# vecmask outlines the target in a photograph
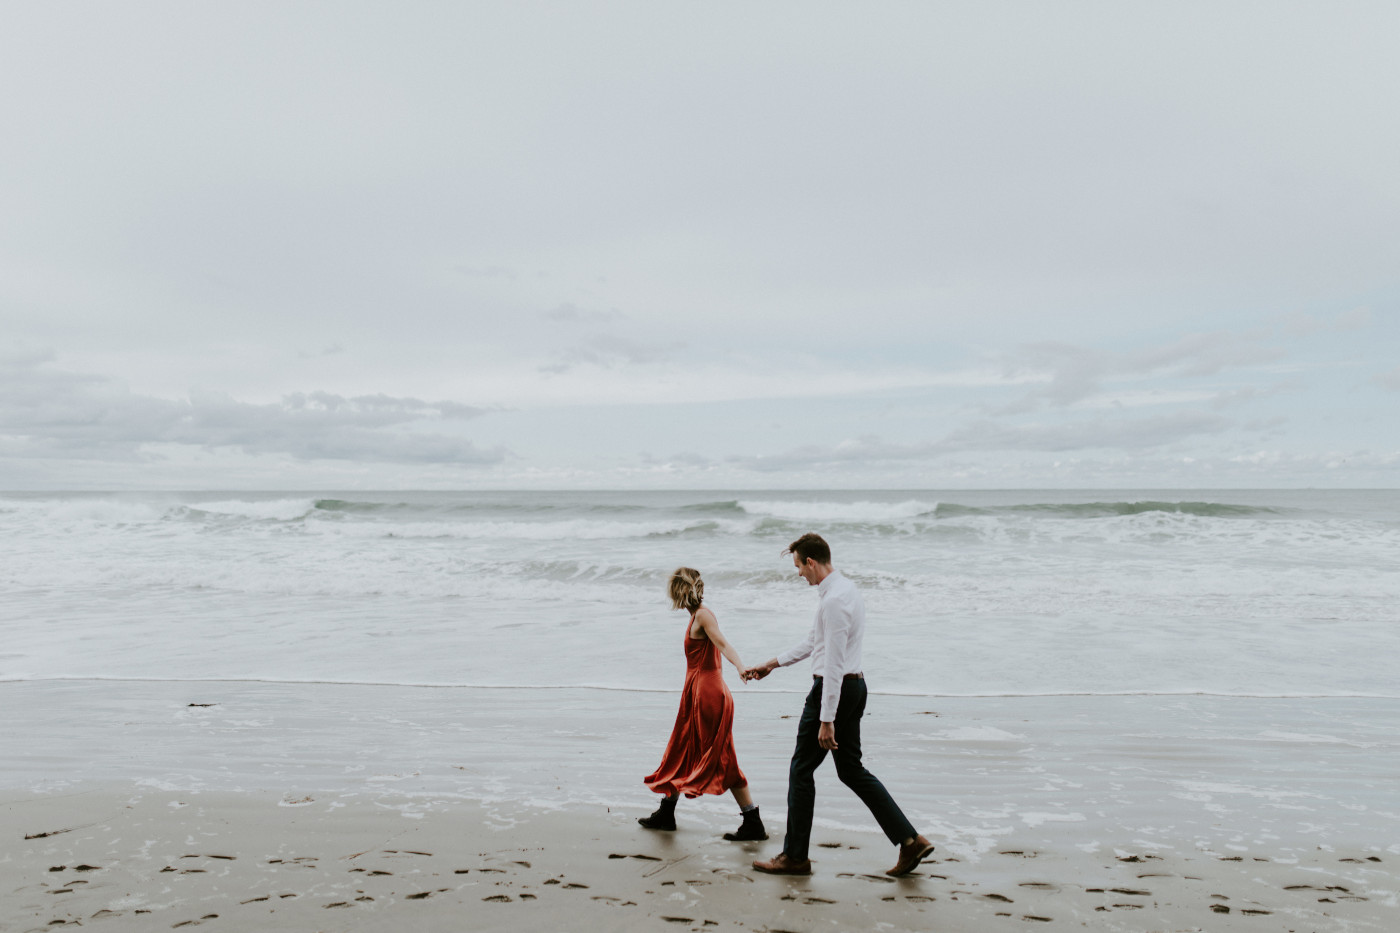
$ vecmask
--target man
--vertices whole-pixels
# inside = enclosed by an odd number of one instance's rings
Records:
[[[833,568],[829,546],[819,535],[807,533],[792,543],[783,555],[791,554],[798,573],[808,584],[819,588],[819,603],[813,627],[805,640],[765,663],[742,672],[744,680],[761,679],[777,668],[811,657],[814,684],[807,697],[798,728],[796,746],[790,765],[787,829],[782,853],[769,861],[753,861],[754,869],[773,874],[807,875],[812,871],[808,854],[815,799],[814,773],[829,751],[833,754],[839,778],[864,801],[891,842],[900,846],[897,864],[885,873],[894,877],[910,874],[935,849],[924,836],[918,834],[882,784],[861,762],[860,725],[868,696],[860,662],[866,614],[862,597],[852,582]]]

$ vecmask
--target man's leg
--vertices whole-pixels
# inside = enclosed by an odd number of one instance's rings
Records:
[[[815,799],[814,772],[828,754],[818,743],[821,695],[819,682],[815,682],[806,700],[799,723],[794,753],[790,765],[788,797],[787,827],[783,850],[791,860],[802,861],[808,858]]]
[[[897,845],[917,835],[914,828],[880,781],[863,766],[859,725],[866,706],[867,691],[864,679],[848,679],[843,682],[840,702],[834,726],[838,748],[832,753],[840,780],[859,796],[874,816],[889,840]]]

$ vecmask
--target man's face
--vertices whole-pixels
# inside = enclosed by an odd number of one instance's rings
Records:
[[[810,585],[815,585],[818,583],[817,576],[817,565],[815,560],[809,559],[804,562],[796,553],[793,556],[795,566],[799,575]]]

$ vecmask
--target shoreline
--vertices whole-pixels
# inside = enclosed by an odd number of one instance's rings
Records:
[[[396,807],[393,797],[326,795],[293,800],[257,793],[184,793],[109,786],[60,795],[9,794],[0,803],[1,927],[27,933],[84,925],[114,932],[158,929],[381,930],[397,923],[421,931],[539,929],[564,930],[788,930],[854,929],[967,931],[1023,928],[1119,930],[1386,931],[1393,926],[1398,858],[1354,853],[1319,853],[1311,859],[1281,859],[1262,849],[1235,856],[1164,856],[1139,848],[1098,852],[1006,848],[971,863],[940,850],[907,879],[884,877],[895,851],[881,837],[822,831],[812,877],[790,878],[757,874],[748,863],[779,849],[781,830],[765,843],[734,844],[684,819],[677,833],[650,833],[635,826],[634,814],[596,808],[494,810],[466,801],[427,816]]]
[[[782,843],[787,763],[799,704],[794,694],[736,692],[735,744],[772,838],[761,845],[724,842],[738,815],[728,796],[681,801],[676,834],[646,832],[634,823],[655,804],[640,781],[659,756],[675,714],[673,694],[608,693],[583,689],[503,691],[289,684],[47,681],[0,684],[0,812],[0,929],[35,930],[82,924],[115,931],[178,928],[379,931],[399,922],[414,930],[604,929],[977,931],[1038,926],[1117,931],[1390,931],[1400,907],[1400,797],[1393,782],[1400,765],[1395,701],[1185,697],[877,698],[863,731],[866,761],[937,850],[914,879],[887,879],[895,852],[829,766],[819,770],[812,878],[775,878],[752,871],[751,859],[775,855]]]
[[[345,679],[307,679],[264,677],[198,677],[108,676],[76,674],[58,675],[0,677],[0,684],[57,683],[203,685],[264,685],[273,686],[395,688],[418,690],[507,691],[590,691],[678,696],[682,692],[680,687],[636,687],[613,684],[580,683],[572,684],[503,684],[361,680]],[[1118,691],[1095,691],[1072,690],[1031,692],[993,692],[971,693],[929,692],[894,689],[871,689],[868,696],[924,700],[999,700],[1077,698],[1204,698],[1228,700],[1400,700],[1400,694],[1365,692],[1332,692],[1252,693],[1197,689]],[[800,688],[757,687],[742,683],[744,693],[804,697],[807,691]]]

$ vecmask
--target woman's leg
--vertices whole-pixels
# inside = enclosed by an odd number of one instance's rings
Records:
[[[766,840],[768,837],[757,806],[753,805],[752,796],[746,784],[746,786],[730,788],[732,793],[741,810],[742,823],[735,832],[724,834],[724,839],[732,841],[753,841]]]

